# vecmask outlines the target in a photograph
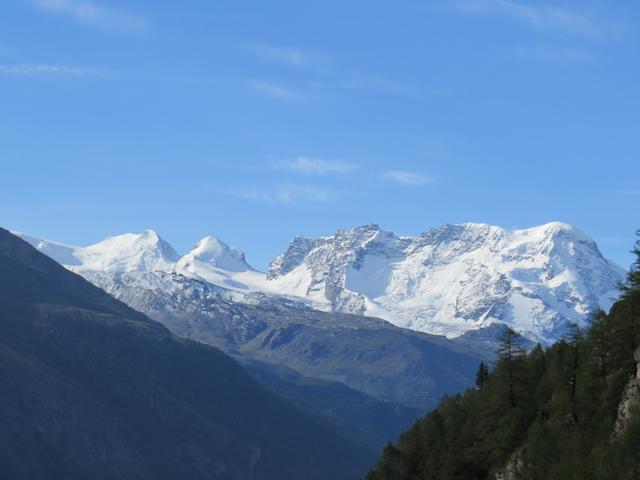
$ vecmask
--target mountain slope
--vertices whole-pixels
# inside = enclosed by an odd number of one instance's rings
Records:
[[[322,422],[312,419],[254,382],[235,361],[216,349],[171,335],[163,326],[132,310],[0,228],[0,373],[3,380],[0,408],[0,477],[13,479],[216,478],[226,479],[333,478],[356,478],[369,461],[368,451],[342,438]]]
[[[307,298],[316,308],[376,316],[403,327],[452,337],[496,322],[505,323],[532,340],[550,343],[559,338],[570,323],[582,323],[597,308],[609,309],[624,274],[623,270],[607,261],[590,238],[571,226],[555,222],[530,229],[509,231],[485,224],[446,225],[426,232],[417,237],[399,237],[374,225],[367,225],[349,230],[339,230],[334,236],[311,239],[299,237],[293,240],[287,252],[273,261],[268,274],[270,288],[280,293]]]
[[[444,338],[398,328],[382,320],[347,314],[321,312],[281,298],[257,294],[247,295],[242,302],[237,302],[228,292],[206,282],[176,274],[163,272],[110,274],[85,272],[86,278],[126,303],[165,325],[174,333],[213,345],[235,356],[288,367],[305,376],[343,383],[349,387],[383,400],[420,408],[430,407],[444,394],[458,391],[470,385],[479,361],[493,355],[489,350],[481,354],[467,345]]]
[[[168,263],[159,270],[93,270],[66,265],[120,300],[160,322],[176,334],[218,347],[238,360],[261,382],[267,386],[317,412],[356,438],[376,449],[396,437],[403,427],[435,404],[442,395],[456,392],[472,384],[477,363],[492,356],[492,350],[479,342],[459,342],[398,328],[384,321],[353,315],[316,311],[299,302],[280,296],[260,293],[237,287],[238,275],[254,275],[258,273],[246,264],[242,255],[213,239],[205,239],[175,264]],[[123,263],[112,257],[107,263],[111,265]],[[44,243],[30,239],[37,247]],[[227,270],[220,270],[222,258]]]

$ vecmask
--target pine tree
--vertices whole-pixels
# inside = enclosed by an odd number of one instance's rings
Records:
[[[487,364],[485,362],[481,362],[477,371],[475,379],[475,383],[477,387],[481,387],[482,385],[487,379],[489,375],[489,372]]]
[[[570,375],[566,387],[569,393],[571,412],[571,418],[574,423],[578,423],[578,418],[576,404],[578,376],[578,371],[580,364],[580,347],[582,340],[582,331],[577,323],[573,323],[567,336],[567,344],[572,348],[573,352],[570,365]]]
[[[628,271],[626,283],[622,287],[623,295],[626,296],[631,294],[640,292],[640,230],[636,230],[636,235],[638,238],[635,243],[634,247],[631,252],[636,256],[634,262]]]
[[[640,229],[636,233],[637,239],[631,252],[636,256],[635,260],[628,272],[626,281],[622,286],[622,299],[626,300],[628,328],[629,328],[631,345],[632,350],[635,351],[638,346],[638,340],[640,336]]]
[[[519,379],[518,362],[524,355],[524,350],[521,346],[520,336],[513,330],[507,327],[501,337],[498,349],[499,365],[503,369],[501,376],[506,385],[508,395],[508,402],[511,408],[516,406],[516,383]]]
[[[611,351],[610,333],[607,327],[607,314],[602,310],[597,310],[591,318],[591,323],[589,333],[589,337],[591,341],[591,355],[597,375],[606,382],[606,378],[608,371],[609,358]]]

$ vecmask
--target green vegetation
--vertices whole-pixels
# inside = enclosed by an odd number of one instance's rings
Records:
[[[576,324],[565,338],[544,351],[539,345],[527,354],[518,346],[518,335],[508,329],[503,336],[495,368],[487,375],[479,368],[476,388],[454,397],[447,397],[432,411],[401,436],[397,444],[386,446],[376,469],[368,474],[367,480],[445,479],[473,479],[498,478],[575,480],[594,479],[640,479],[640,411],[629,402],[630,391],[627,386],[637,371],[634,355],[640,344],[640,237],[635,247],[636,260],[621,291],[621,297],[608,314],[601,311],[593,316],[590,327],[583,331]],[[623,400],[630,404],[631,413],[621,425],[616,423],[619,407]]]

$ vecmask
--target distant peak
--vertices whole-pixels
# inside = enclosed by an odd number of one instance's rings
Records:
[[[368,238],[372,236],[381,232],[386,232],[377,224],[373,223],[369,223],[349,229],[337,229],[335,236],[337,237],[352,236]],[[385,233],[391,233],[390,231]]]
[[[199,250],[210,249],[228,249],[232,248],[217,238],[213,236],[205,236],[195,244],[194,250],[199,249]]]
[[[226,270],[235,272],[239,271],[254,270],[246,262],[244,253],[238,249],[228,245],[213,236],[206,236],[196,243],[193,249],[180,260],[180,264],[185,266],[194,262],[198,262]]]
[[[354,230],[381,230],[380,226],[378,224],[374,223],[368,223],[355,228]]]
[[[577,230],[571,225],[563,222],[557,221],[553,221],[546,224],[541,225],[540,227],[548,231],[553,232],[568,231],[572,231]]]
[[[157,233],[157,232],[151,229],[145,229],[140,235],[141,237],[146,238],[150,238],[160,240],[160,236]]]
[[[123,271],[164,270],[178,260],[179,256],[172,246],[162,239],[155,231],[148,229],[140,233],[128,233],[109,237],[98,243],[82,249],[85,261],[82,268],[92,270]]]
[[[563,234],[569,234],[577,239],[589,242],[593,242],[593,239],[588,235],[579,229],[567,223],[557,221],[553,221],[548,223],[526,229],[514,231],[514,233],[523,233],[530,236],[553,237]]]

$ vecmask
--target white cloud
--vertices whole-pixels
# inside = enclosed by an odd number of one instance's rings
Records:
[[[300,156],[290,161],[285,161],[271,162],[274,166],[291,171],[299,173],[322,175],[330,173],[345,173],[354,171],[358,169],[357,165],[339,161],[320,158],[313,158],[304,156]]]
[[[242,199],[278,204],[289,204],[302,201],[309,202],[323,202],[328,200],[330,196],[330,190],[325,188],[321,188],[310,186],[286,186],[270,190],[244,189],[236,191],[227,191],[226,193]]]
[[[385,179],[396,182],[408,185],[423,185],[433,183],[434,179],[430,176],[415,172],[399,170],[394,170],[385,172],[382,176]]]
[[[150,21],[146,18],[142,16],[109,7],[87,0],[28,0],[39,9],[46,12],[66,15],[79,22],[101,28],[115,29],[133,32],[142,32],[150,29]]]
[[[596,38],[618,36],[625,30],[618,24],[604,19],[601,15],[597,16],[592,14],[560,7],[552,3],[545,5],[526,3],[513,0],[448,0],[445,4],[445,8],[450,11],[467,14],[499,16],[517,21],[537,30],[546,30],[567,33],[585,37]]]
[[[545,62],[568,63],[592,63],[595,59],[594,55],[588,50],[572,48],[565,48],[517,47],[512,50],[513,54],[519,57],[532,59]]]
[[[289,65],[295,67],[303,67],[308,65],[310,61],[308,55],[297,49],[263,44],[258,44],[254,45],[250,45],[248,49],[260,58],[267,61],[272,61]]]
[[[53,76],[80,77],[87,77],[104,75],[105,72],[94,69],[61,65],[39,64],[15,64],[13,65],[0,65],[0,76],[13,76],[30,77]]]
[[[254,81],[249,83],[249,86],[254,90],[275,98],[289,100],[295,100],[302,99],[304,96],[286,86],[270,83],[268,82]]]

